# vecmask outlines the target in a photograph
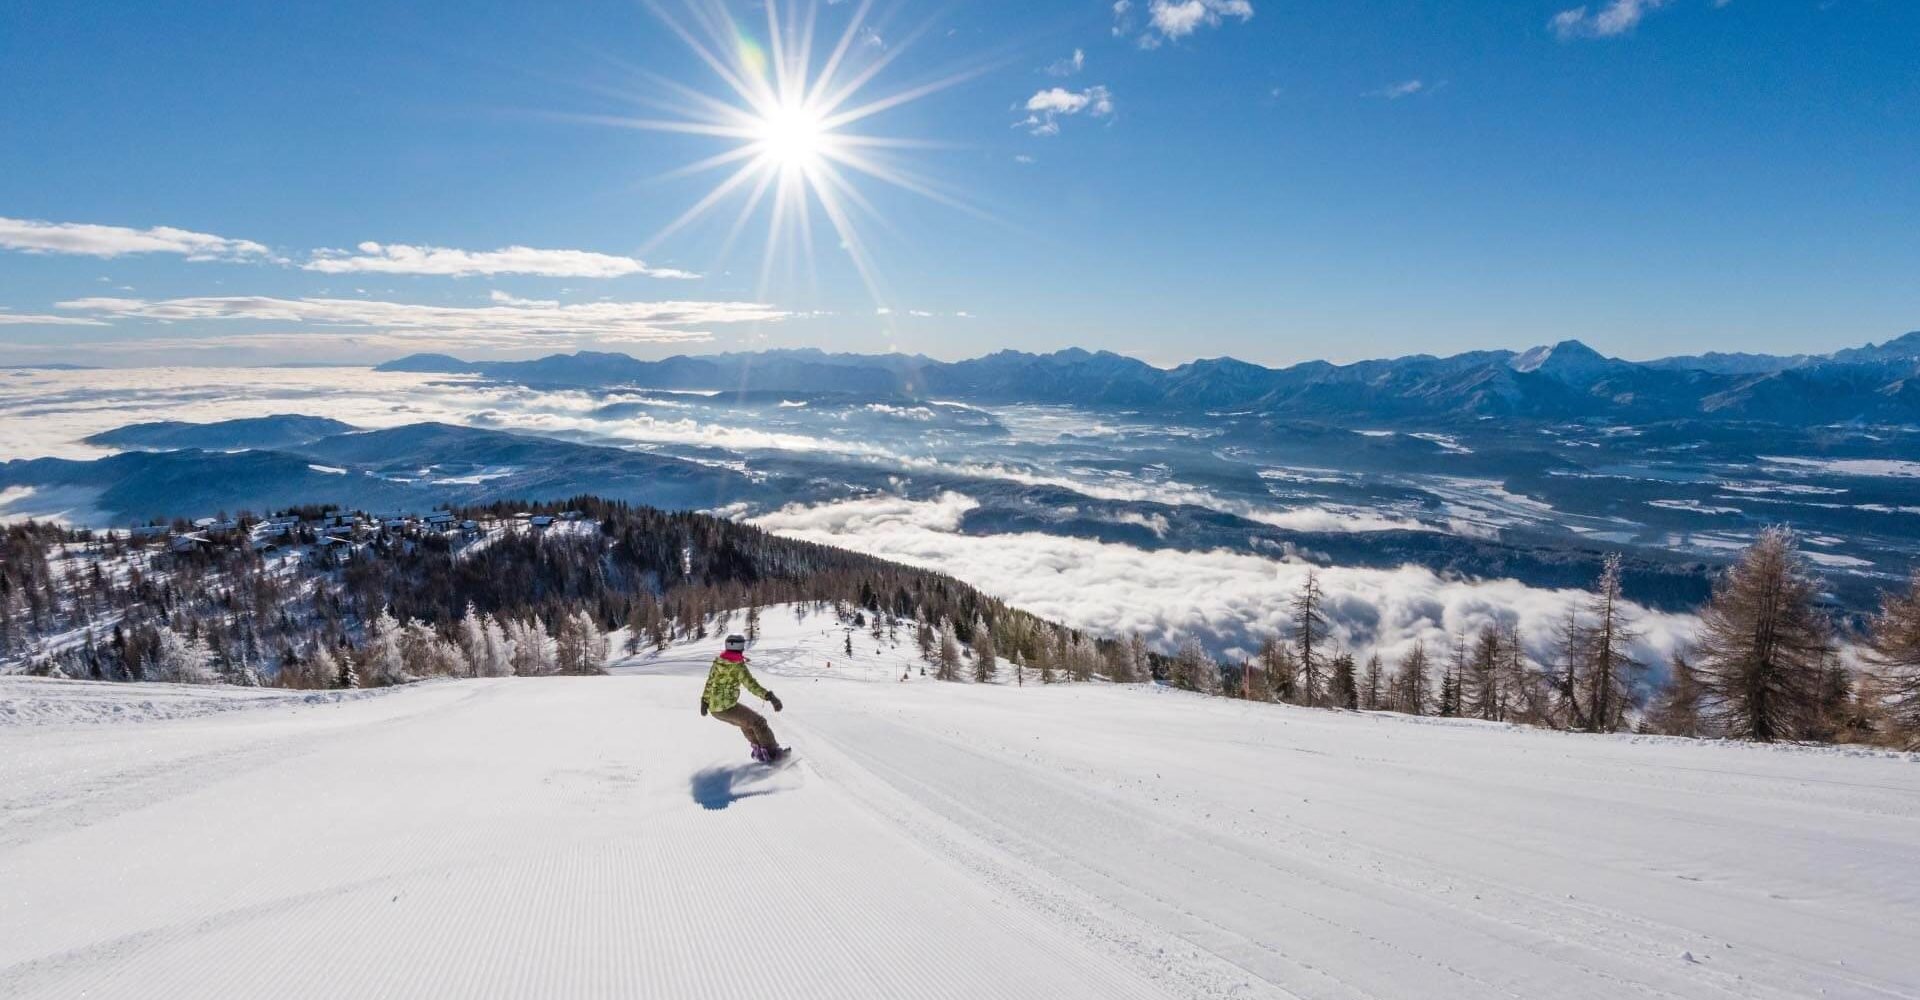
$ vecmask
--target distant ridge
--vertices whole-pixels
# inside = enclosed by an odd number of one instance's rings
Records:
[[[954,363],[919,356],[830,354],[812,349],[672,357],[648,362],[617,353],[558,354],[530,361],[468,361],[441,354],[414,354],[379,366],[380,371],[471,374],[529,385],[650,388],[734,392],[842,392],[968,400],[1196,410],[1230,408],[1294,419],[1385,422],[1503,418],[1539,421],[1728,419],[1804,426],[1825,423],[1920,423],[1920,331],[1888,341],[1822,355],[1712,354],[1635,362],[1608,357],[1575,339],[1521,351],[1476,351],[1445,357],[1418,355],[1340,365],[1316,360],[1276,369],[1223,356],[1164,369],[1113,352],[1069,349],[1042,355],[1008,350]]]

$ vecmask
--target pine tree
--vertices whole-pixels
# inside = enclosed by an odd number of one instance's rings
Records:
[[[1318,647],[1325,630],[1325,619],[1321,609],[1322,593],[1315,571],[1309,570],[1301,591],[1292,601],[1292,622],[1299,667],[1299,700],[1302,705],[1315,706],[1320,704],[1322,655]]]
[[[1813,721],[1823,666],[1829,649],[1827,622],[1814,607],[1818,588],[1798,553],[1795,537],[1784,528],[1769,528],[1716,583],[1710,604],[1702,611],[1698,655],[1702,683],[1710,697],[1711,716],[1722,733],[1735,738],[1765,742],[1802,737]]]
[[[1359,708],[1359,695],[1356,683],[1354,658],[1351,653],[1341,652],[1333,658],[1330,684],[1331,688],[1330,695],[1333,707],[1352,710]]]

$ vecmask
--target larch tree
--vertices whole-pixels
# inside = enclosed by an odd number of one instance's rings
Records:
[[[1622,576],[1620,554],[1611,552],[1603,562],[1602,572],[1588,605],[1591,626],[1586,633],[1585,672],[1589,731],[1610,732],[1619,728],[1634,690],[1644,671],[1644,665],[1633,657],[1630,646],[1639,636],[1631,627],[1621,590]]]
[[[954,636],[950,621],[946,628],[942,629],[939,642],[936,677],[944,681],[952,681],[957,679],[961,657],[960,648]]]
[[[1903,745],[1920,748],[1920,574],[1915,574],[1904,593],[1883,595],[1879,611],[1871,623],[1868,642],[1870,660],[1878,675],[1873,686],[1883,695],[1877,702],[1884,707],[1890,735]]]
[[[1503,634],[1497,625],[1490,624],[1482,628],[1476,639],[1462,679],[1463,714],[1489,721],[1498,721],[1504,716],[1504,697],[1502,691]]]
[[[1423,642],[1416,642],[1414,647],[1401,662],[1398,679],[1401,689],[1396,700],[1401,711],[1414,716],[1425,715],[1428,705],[1429,659]]]
[[[1798,552],[1795,536],[1785,528],[1770,528],[1717,580],[1710,602],[1702,612],[1697,651],[1702,684],[1709,696],[1711,717],[1725,736],[1762,742],[1800,738],[1812,722],[1829,645],[1828,623],[1815,607],[1818,587]]]
[[[1219,669],[1198,638],[1189,637],[1181,646],[1172,666],[1170,679],[1174,686],[1180,689],[1212,694],[1219,690]]]
[[[1377,652],[1370,655],[1365,669],[1359,694],[1361,707],[1370,711],[1380,708],[1383,678],[1381,658]]]
[[[1703,691],[1698,674],[1682,652],[1675,652],[1670,663],[1668,680],[1650,708],[1646,721],[1646,728],[1653,732],[1666,735],[1697,737],[1702,735],[1701,706]]]
[[[992,631],[984,622],[976,623],[973,646],[974,658],[974,681],[981,683],[993,682],[997,674],[998,664],[997,652]]]
[[[1297,701],[1298,673],[1292,653],[1289,648],[1274,638],[1268,638],[1263,642],[1256,658],[1257,668],[1267,679],[1266,685],[1270,698],[1289,703]]]
[[[1320,649],[1320,641],[1325,635],[1326,619],[1321,609],[1323,594],[1315,571],[1309,570],[1300,592],[1292,601],[1292,620],[1294,644],[1297,652],[1299,676],[1298,703],[1310,706],[1319,705],[1322,683],[1322,662],[1324,655]]]

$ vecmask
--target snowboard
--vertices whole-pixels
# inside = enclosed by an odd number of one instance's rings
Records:
[[[795,758],[791,747],[779,747],[769,753],[756,748],[749,753],[754,760],[771,768],[780,768],[791,762]]]

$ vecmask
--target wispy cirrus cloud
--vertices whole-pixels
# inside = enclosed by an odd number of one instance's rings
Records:
[[[1114,17],[1113,34],[1117,38],[1132,35],[1138,30],[1138,44],[1143,48],[1156,48],[1165,42],[1180,39],[1192,34],[1202,27],[1218,27],[1230,18],[1245,22],[1255,16],[1251,0],[1146,0],[1144,28],[1139,23],[1140,8],[1134,0],[1116,0],[1112,7]]]
[[[1605,38],[1614,37],[1630,32],[1651,12],[1667,5],[1671,0],[1612,0],[1595,11],[1584,5],[1560,11],[1549,22],[1550,29],[1563,41],[1579,38]],[[1725,6],[1717,1],[1715,6]]]
[[[141,229],[119,226],[84,223],[63,223],[0,217],[0,248],[30,253],[74,255],[108,258],[137,254],[176,254],[193,261],[240,260],[262,260],[272,257],[267,246],[250,240],[230,238],[166,226]]]
[[[448,306],[339,298],[281,298],[261,296],[217,296],[150,300],[136,298],[94,297],[57,302],[56,307],[93,318],[142,319],[169,322],[245,321],[287,323],[327,327],[360,327],[393,331],[528,338],[562,335],[589,336],[605,342],[667,342],[711,339],[711,333],[699,328],[703,325],[778,321],[788,314],[766,304],[722,301],[598,302],[565,305],[548,301],[511,299],[484,306]]]
[[[1076,48],[1071,55],[1056,61],[1048,66],[1045,71],[1049,76],[1064,77],[1075,75],[1084,69],[1086,62],[1086,55],[1084,49]]]
[[[1091,118],[1106,118],[1112,116],[1116,109],[1111,93],[1106,86],[1094,86],[1078,91],[1057,87],[1039,90],[1021,106],[1027,117],[1016,123],[1016,127],[1024,128],[1032,135],[1045,137],[1060,134],[1060,118],[1084,114]]]
[[[637,275],[673,279],[694,279],[701,276],[690,271],[652,266],[637,258],[573,249],[542,249],[516,245],[489,251],[474,251],[443,247],[361,242],[354,251],[327,249],[317,250],[302,269],[327,274],[374,273],[462,277],[504,275],[582,278],[609,278]]]
[[[1369,92],[1366,96],[1377,97],[1389,100],[1397,100],[1417,94],[1426,89],[1425,83],[1419,79],[1412,79],[1385,86]]]

